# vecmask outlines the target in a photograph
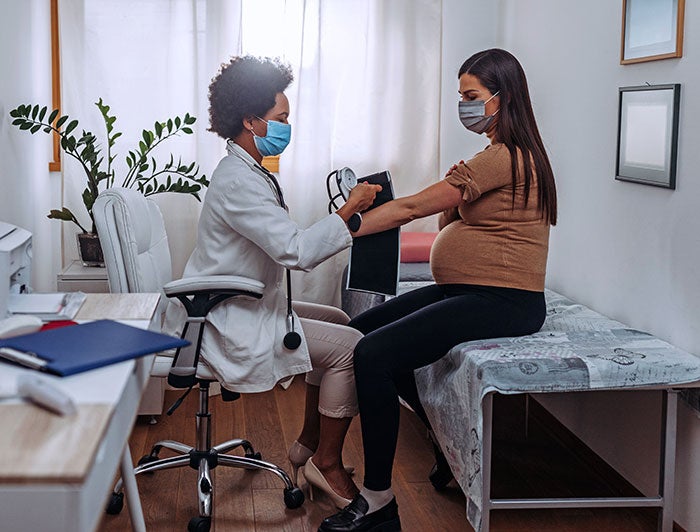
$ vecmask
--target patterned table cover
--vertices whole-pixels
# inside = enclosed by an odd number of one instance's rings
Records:
[[[700,358],[677,348],[649,334],[629,328],[559,294],[546,289],[547,317],[541,331],[529,336],[472,341],[457,345],[436,363],[416,371],[419,393],[437,438],[467,499],[467,518],[476,531],[480,531],[482,500],[481,456],[483,427],[482,400],[487,393],[531,393],[621,389],[684,384],[700,380]]]

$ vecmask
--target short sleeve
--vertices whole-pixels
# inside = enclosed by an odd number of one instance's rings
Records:
[[[506,146],[502,144],[488,146],[465,163],[458,164],[451,174],[444,178],[446,182],[461,189],[463,193],[463,200],[469,203],[474,201],[487,192],[503,187],[512,185],[511,157]]]

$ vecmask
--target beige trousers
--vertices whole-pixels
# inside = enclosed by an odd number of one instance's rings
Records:
[[[313,370],[306,374],[306,383],[320,387],[319,400],[319,412],[323,415],[334,418],[351,417],[357,415],[358,409],[353,366],[353,353],[355,346],[363,336],[361,332],[346,326],[350,319],[341,309],[325,305],[295,301],[292,306],[300,319],[309,350]]]

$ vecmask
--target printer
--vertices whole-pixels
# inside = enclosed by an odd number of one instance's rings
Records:
[[[30,291],[31,266],[32,258],[32,236],[30,232],[22,228],[0,221],[0,320],[7,317],[7,309],[8,297],[10,293],[25,293]]]

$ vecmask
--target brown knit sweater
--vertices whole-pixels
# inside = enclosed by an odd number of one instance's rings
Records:
[[[459,165],[445,181],[463,190],[463,199],[458,208],[445,211],[441,217],[441,229],[431,249],[430,263],[433,275],[438,284],[469,284],[506,287],[534,291],[543,291],[548,250],[549,226],[537,210],[537,184],[534,178],[531,183],[528,204],[524,205],[524,179],[520,178],[516,185],[515,205],[512,204],[512,185],[511,158],[507,147],[501,143],[488,146],[466,163]]]

